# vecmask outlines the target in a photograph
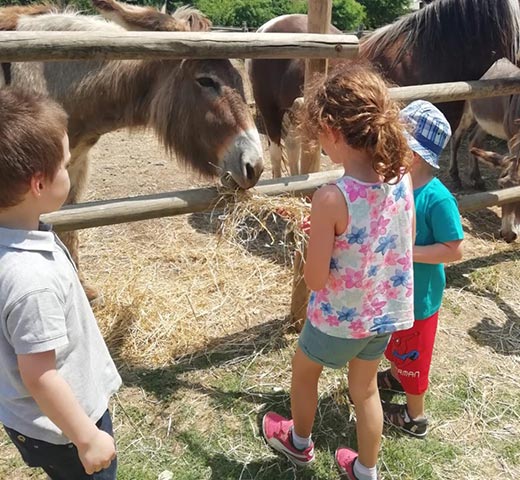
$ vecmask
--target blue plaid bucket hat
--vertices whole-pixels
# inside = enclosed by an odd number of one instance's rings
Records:
[[[435,168],[439,168],[439,156],[447,144],[451,136],[451,128],[449,123],[441,111],[429,102],[422,100],[418,100],[411,103],[400,112],[401,117],[410,129],[404,132],[410,148],[419,155],[430,165]]]

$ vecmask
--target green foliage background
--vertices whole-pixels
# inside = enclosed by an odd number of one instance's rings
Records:
[[[210,18],[215,25],[240,27],[245,24],[250,29],[256,28],[274,17],[289,13],[307,13],[307,0],[194,0],[190,1],[168,0],[168,8],[171,12],[178,6],[190,4],[198,8]],[[376,28],[382,25],[389,23],[408,11],[410,0],[333,0],[332,23],[341,30],[354,30],[362,26],[366,28]],[[73,6],[83,11],[92,12],[90,0],[59,0],[54,3],[63,6]],[[36,0],[0,0],[0,6],[19,5],[25,5],[33,3],[43,3]],[[146,5],[161,6],[165,0],[127,0],[128,3]]]

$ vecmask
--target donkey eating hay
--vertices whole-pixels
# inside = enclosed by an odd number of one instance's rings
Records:
[[[47,93],[63,105],[69,116],[69,132],[71,152],[70,174],[71,189],[67,203],[77,202],[85,188],[87,181],[89,151],[103,134],[124,127],[141,127],[153,129],[166,150],[179,160],[205,176],[214,176],[228,172],[240,187],[248,189],[256,184],[263,170],[262,151],[259,136],[245,99],[242,78],[230,61],[220,60],[165,60],[83,61],[36,63],[12,63],[10,71],[12,85]],[[140,30],[209,30],[211,23],[199,11],[183,7],[170,16],[149,7],[130,6],[110,0],[92,0],[104,19],[72,13],[52,13],[40,15],[18,15],[12,29],[28,31],[110,31],[119,32],[125,29]],[[78,240],[75,231],[62,235],[75,260],[78,261]],[[7,9],[0,11],[0,26],[4,13]]]

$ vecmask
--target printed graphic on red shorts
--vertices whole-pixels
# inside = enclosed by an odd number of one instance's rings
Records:
[[[398,378],[406,393],[418,395],[426,391],[428,387],[431,362],[438,321],[438,312],[425,320],[416,320],[413,327],[407,330],[395,332],[392,336],[385,352],[385,357],[395,365],[397,370]]]
[[[405,334],[394,339],[393,336],[390,342],[389,347],[393,363],[399,368],[406,368],[419,359],[420,355],[418,341],[419,333],[414,331],[411,332],[407,329],[408,334]]]

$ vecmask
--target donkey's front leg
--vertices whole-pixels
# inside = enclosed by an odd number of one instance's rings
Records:
[[[486,190],[486,185],[481,175],[478,158],[471,154],[472,167],[470,175],[470,179],[472,180],[474,188],[482,191]],[[487,134],[483,129],[478,126],[476,126],[472,132],[469,143],[469,149],[476,147],[480,147],[486,138]]]
[[[475,119],[469,102],[465,102],[464,111],[457,128],[451,137],[450,150],[449,173],[454,184],[454,188],[457,190],[462,190],[462,184],[459,173],[457,153],[462,139],[467,131],[474,128],[477,124]]]
[[[71,150],[71,160],[68,169],[71,186],[68,197],[65,204],[74,204],[78,202],[86,187],[88,179],[89,164],[88,153],[90,148],[96,143],[97,139],[79,145]],[[78,274],[88,299],[92,302],[100,297],[98,290],[87,283],[84,279],[79,260],[79,237],[77,231],[58,232],[60,238],[67,248],[78,270]]]

